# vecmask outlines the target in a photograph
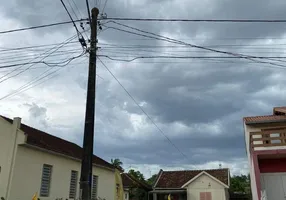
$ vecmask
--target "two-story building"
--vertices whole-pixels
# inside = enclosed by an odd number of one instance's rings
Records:
[[[251,184],[253,200],[282,200],[286,199],[286,107],[274,107],[272,115],[263,116],[245,117],[243,119],[246,148],[250,169]]]
[[[31,127],[21,123],[20,118],[9,119],[0,115],[0,198],[2,197],[6,200],[31,200],[33,196],[36,192],[41,200],[72,199],[79,199],[79,182],[81,165],[82,149],[80,146]],[[116,189],[115,170],[113,165],[94,155],[93,159],[92,196],[93,199],[100,198],[98,199],[116,200]]]

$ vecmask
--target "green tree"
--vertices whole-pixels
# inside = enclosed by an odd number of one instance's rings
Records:
[[[123,164],[121,160],[117,158],[113,159],[111,159],[111,164],[115,167],[121,170],[123,170],[122,166]]]
[[[135,171],[134,169],[130,169],[128,172],[128,174],[138,180],[145,182],[145,178],[143,174],[139,171]]]
[[[250,179],[250,175],[248,174],[249,175],[232,176],[230,179],[230,191],[236,193],[240,193],[249,195],[251,198],[251,192]]]
[[[152,175],[148,180],[147,178],[147,182],[149,185],[153,185],[157,177],[157,174]]]

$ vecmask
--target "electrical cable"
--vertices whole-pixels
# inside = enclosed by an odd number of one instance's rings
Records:
[[[174,144],[171,140],[163,131],[156,123],[151,117],[139,104],[131,94],[122,84],[111,71],[104,63],[99,57],[98,59],[101,63],[112,76],[123,89],[127,94],[133,101],[137,106],[145,115],[159,131],[168,141],[184,158],[188,159],[188,157]]]
[[[71,23],[78,22],[86,21],[88,19],[78,19],[80,20],[68,21],[55,23],[42,25],[28,27],[16,29],[8,30],[4,31],[0,31],[0,34],[3,34],[15,32],[23,31],[36,29],[49,27],[54,26],[67,24]]]
[[[23,85],[17,89],[17,90],[10,93],[0,98],[0,101],[9,97],[13,96],[22,92],[28,88],[33,84],[45,78],[50,75],[55,73],[56,72],[60,70],[65,66],[67,65],[73,60],[82,56],[85,52],[83,50],[82,54],[79,55],[69,59],[65,64],[60,67],[62,68],[55,69],[57,70],[51,72],[47,74],[45,74],[53,69],[52,67],[49,69],[45,71],[36,78],[32,79],[33,80]]]
[[[105,0],[105,1],[102,11],[102,15],[104,12],[104,10],[107,4],[107,1],[109,0]]]
[[[62,1],[64,0],[60,0],[62,4],[68,15],[73,23],[73,25],[75,28],[78,35],[79,41],[84,49],[86,47],[86,43],[84,46],[85,41],[83,44],[84,39],[83,35],[81,33],[78,29],[73,19],[66,6],[64,2]],[[73,8],[72,9],[74,12]],[[82,42],[80,41],[83,40]]]
[[[172,19],[154,18],[129,18],[111,17],[107,17],[100,20],[107,20],[126,21],[142,21],[165,22],[202,22],[229,23],[285,23],[286,21],[286,20],[282,19],[275,19],[271,20],[267,19]]]
[[[195,48],[202,49],[204,50],[222,54],[225,54],[244,59],[251,60],[251,61],[263,64],[268,64],[276,66],[280,66],[285,67],[284,65],[277,64],[272,62],[268,62],[264,61],[256,60],[252,58],[253,56],[242,54],[235,53],[219,50],[201,46],[197,45],[190,44],[185,42],[170,38],[146,31],[133,27],[123,24],[115,22],[112,23],[114,23],[131,29],[145,33],[150,34],[155,36],[150,36],[133,32],[129,31],[128,31],[114,27],[110,27],[110,28],[121,31],[145,37],[153,38],[158,40],[165,41],[172,43],[188,46]],[[267,58],[265,59],[269,59],[271,58]]]
[[[78,36],[76,35],[74,36],[73,36],[64,41],[62,44],[58,45],[58,46],[56,49],[55,47],[50,49],[44,53],[48,53],[49,54],[45,56],[39,61],[42,61],[49,56],[55,52],[70,41],[71,41]],[[1,83],[11,78],[23,73],[29,69],[36,64],[38,63],[31,63],[31,65],[23,71],[21,71],[5,79],[1,80],[3,78],[7,76],[12,73],[13,73],[13,69],[12,71],[8,73],[3,76],[0,77],[0,83]],[[36,58],[31,60],[30,62],[34,62],[32,61],[41,57],[39,56]],[[25,65],[20,65],[20,67],[15,69],[15,70],[23,67]],[[50,51],[55,48],[55,50],[51,52],[48,51]]]

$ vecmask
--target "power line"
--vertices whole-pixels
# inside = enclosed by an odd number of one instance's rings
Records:
[[[139,108],[152,123],[159,131],[168,141],[181,155],[187,159],[189,158],[174,144],[171,140],[163,131],[155,122],[151,117],[151,116],[147,114],[147,113],[139,104],[131,94],[122,84],[110,70],[99,57],[98,58],[101,63],[107,70],[117,82],[123,89],[127,94]]]
[[[42,61],[49,56],[55,52],[60,48],[66,44],[70,41],[71,41],[78,36],[76,35],[74,36],[73,36],[69,38],[62,43],[56,48],[57,47],[54,47],[45,52],[44,54],[47,53],[49,54],[45,56],[39,61],[38,62]],[[32,61],[38,58],[40,58],[40,56],[38,56],[37,58],[31,60],[30,62],[32,62],[31,65],[24,70],[17,73],[11,76],[6,78],[1,81],[0,82],[1,83],[20,74],[24,73],[26,71],[36,64],[38,63],[33,63],[34,62]],[[12,71],[8,73],[3,76],[0,77],[1,80],[3,78],[14,72],[13,70]],[[21,66],[15,69],[14,70],[16,70],[23,67],[25,65],[19,65]],[[55,49],[55,50],[49,53],[48,52],[52,50],[54,49]],[[46,64],[45,62],[44,64]]]
[[[4,48],[4,50],[2,46],[2,50],[1,48],[0,52],[13,51],[25,50],[29,49],[40,48],[50,46],[55,46],[63,43],[54,43],[52,44],[37,45],[31,46],[20,47],[10,48]],[[78,43],[78,41],[72,41],[70,42],[69,43],[69,44]]]
[[[103,18],[100,20],[106,20],[125,21],[139,21],[166,22],[206,22],[225,23],[285,23],[286,21],[285,19],[243,19],[172,19],[154,18],[130,18],[112,17],[106,17],[108,18]]]
[[[105,1],[102,11],[102,15],[107,4],[107,1],[109,0],[105,0]]]
[[[0,34],[12,33],[13,32],[23,31],[36,29],[50,27],[60,25],[68,24],[76,22],[80,22],[88,20],[86,19],[78,19],[80,20],[68,21],[55,23],[43,25],[34,26],[23,28],[8,30],[4,31],[0,31]]]
[[[89,4],[88,0],[86,0],[86,4],[88,16],[89,22],[91,27],[92,24],[91,17]]]
[[[244,59],[251,60],[251,61],[263,64],[268,64],[276,66],[280,66],[282,65],[271,62],[262,61],[253,59],[251,55],[248,55],[236,53],[220,50],[210,48],[192,44],[184,42],[179,40],[173,39],[169,37],[161,36],[161,35],[146,31],[133,27],[123,24],[117,22],[111,21],[111,22],[128,28],[134,30],[145,33],[150,34],[150,35],[146,35],[129,31],[114,27],[110,27],[110,28],[124,32],[128,33],[145,37],[153,38],[159,40],[177,44],[188,46],[195,48],[201,49],[221,54],[225,54]],[[270,61],[270,58],[266,58],[264,59],[269,59]],[[149,36],[151,35],[155,35],[153,36]],[[284,65],[281,67],[285,67]]]
[[[79,41],[81,44],[84,49],[86,46],[87,46],[83,36],[79,30],[78,29],[72,17],[63,1],[64,0],[60,0],[66,11],[68,15],[73,23],[74,28],[75,27],[79,40]],[[73,12],[75,13],[73,9],[72,7]]]
[[[17,89],[17,90],[10,93],[6,95],[1,98],[0,99],[1,100],[5,99],[9,97],[14,96],[17,94],[21,93],[26,90],[29,89],[35,86],[35,85],[33,86],[32,85],[37,82],[60,70],[71,62],[73,60],[80,57],[84,54],[84,51],[79,55],[69,59],[65,64],[61,66],[62,68],[60,68],[47,74],[45,74],[53,69],[54,68],[51,68],[45,71],[36,78],[35,78],[31,81],[23,85]],[[55,63],[53,64],[57,65],[59,64]],[[31,85],[32,87],[30,87]]]

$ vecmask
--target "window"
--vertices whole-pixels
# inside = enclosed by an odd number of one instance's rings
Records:
[[[97,194],[98,180],[98,176],[94,175],[93,174],[92,181],[92,198],[93,200],[97,199]]]
[[[78,180],[78,172],[73,170],[71,172],[70,186],[69,195],[70,200],[71,199],[75,199],[76,197],[77,186]]]
[[[48,197],[49,196],[50,188],[51,179],[52,171],[52,166],[50,165],[44,164],[43,167],[42,172],[41,185],[40,192],[40,196],[44,197]]]
[[[129,198],[128,197],[128,194],[126,192],[125,194],[125,199]]]
[[[200,192],[200,200],[212,200],[211,192]]]

